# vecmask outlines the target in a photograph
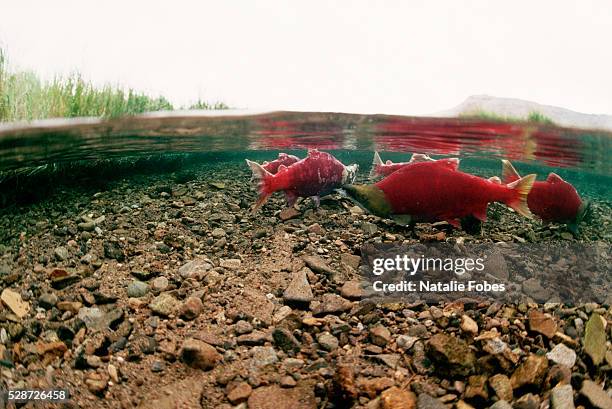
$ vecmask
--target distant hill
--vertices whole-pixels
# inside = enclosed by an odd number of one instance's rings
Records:
[[[526,119],[531,113],[536,112],[551,120],[556,124],[562,126],[583,128],[612,130],[612,115],[594,114],[586,114],[555,106],[545,105],[530,101],[510,98],[503,98],[485,95],[469,96],[464,102],[451,109],[433,114],[433,116],[448,117],[464,116],[486,114],[492,114],[495,116],[522,119]]]

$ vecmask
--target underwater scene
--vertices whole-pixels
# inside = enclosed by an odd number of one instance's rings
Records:
[[[235,113],[155,114],[104,120],[52,120],[0,126],[0,386],[3,390],[56,389],[68,394],[44,407],[97,408],[396,408],[611,408],[612,334],[610,247],[612,240],[612,133],[605,131],[564,128],[548,123],[467,118],[437,118],[302,112]],[[419,279],[422,286],[410,289],[409,282]],[[438,281],[423,288],[425,278]]]

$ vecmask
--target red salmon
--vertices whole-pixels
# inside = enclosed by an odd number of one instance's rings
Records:
[[[579,223],[588,215],[590,208],[590,203],[582,200],[574,187],[556,174],[551,172],[545,181],[536,181],[528,196],[527,203],[532,213],[538,216],[545,222],[560,222],[567,223],[569,228],[573,233],[577,233]],[[502,179],[504,183],[510,183],[520,178],[519,174],[509,161],[503,159]]]
[[[358,168],[356,164],[345,166],[338,160],[328,153],[313,149],[308,151],[307,157],[289,166],[280,165],[277,173],[273,175],[257,163],[246,160],[253,173],[253,178],[258,182],[259,197],[253,209],[254,212],[265,203],[271,194],[277,191],[285,191],[289,207],[293,205],[298,197],[312,197],[318,207],[320,197],[330,193],[344,184],[349,184],[354,181]]]
[[[459,158],[454,158],[435,160],[425,154],[414,153],[408,162],[404,162],[394,163],[389,160],[383,162],[378,152],[374,152],[374,157],[369,177],[374,178],[380,176],[387,176],[396,171],[404,167],[415,163],[428,162],[435,162],[444,166],[457,170],[459,165]]]
[[[435,221],[444,220],[456,227],[460,227],[460,218],[471,216],[485,222],[488,202],[502,202],[526,217],[531,216],[526,200],[536,175],[529,175],[508,185],[501,184],[456,170],[451,170],[434,162],[421,162],[400,169],[375,184],[365,185],[349,185],[344,187],[347,194],[372,213],[381,217],[389,217],[402,224],[411,224],[418,221]]]

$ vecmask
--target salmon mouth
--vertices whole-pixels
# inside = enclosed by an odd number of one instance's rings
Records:
[[[590,201],[586,200],[581,204],[574,220],[567,224],[568,230],[575,235],[579,234],[578,233],[579,225],[583,222],[588,222],[592,217],[592,206]]]

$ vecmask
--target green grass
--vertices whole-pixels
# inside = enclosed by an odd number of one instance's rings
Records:
[[[521,118],[509,116],[505,116],[497,114],[492,112],[484,111],[475,111],[462,114],[460,114],[460,117],[474,119],[481,119],[500,122],[526,122],[550,125],[554,125],[554,122],[549,118],[539,112],[535,111],[530,112],[527,118]]]
[[[137,91],[108,85],[97,87],[77,73],[61,77],[57,77],[51,81],[42,81],[35,73],[28,71],[11,71],[8,66],[6,55],[0,47],[0,122],[27,120],[62,117],[100,117],[111,118],[154,111],[168,111],[176,109],[164,96],[153,97]],[[199,99],[187,109],[229,109],[226,104],[220,102],[210,103]]]

